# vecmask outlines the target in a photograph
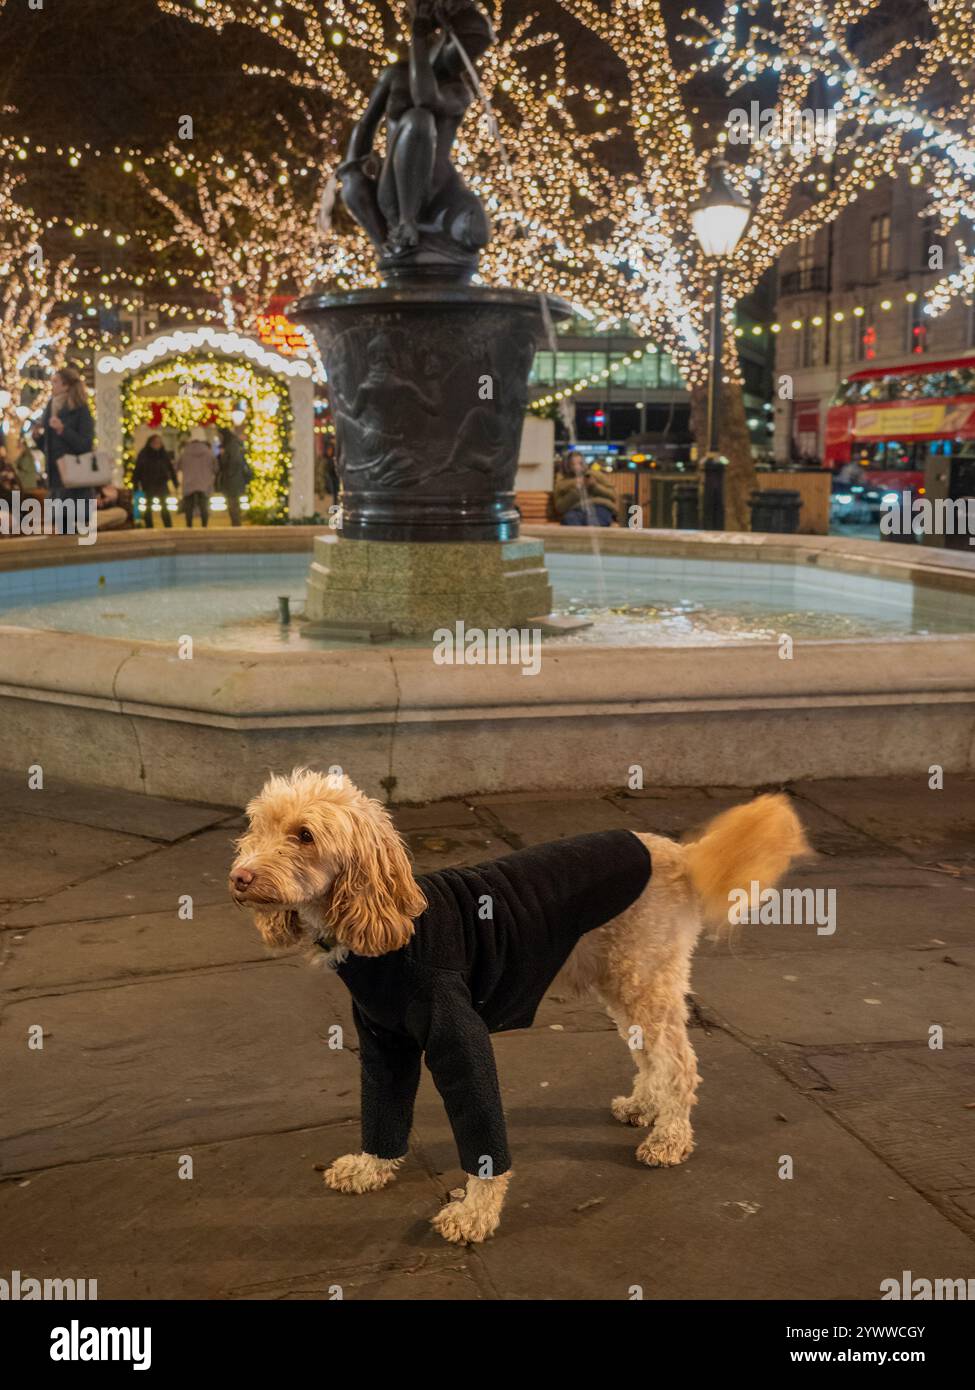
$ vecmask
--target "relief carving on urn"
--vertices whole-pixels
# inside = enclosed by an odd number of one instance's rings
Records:
[[[438,491],[509,491],[513,486],[535,343],[534,334],[524,328],[508,328],[494,315],[482,312],[474,321],[457,314],[427,320],[418,336],[386,314],[348,328],[331,341],[325,353],[337,435],[339,469],[345,489],[417,489],[436,480]]]

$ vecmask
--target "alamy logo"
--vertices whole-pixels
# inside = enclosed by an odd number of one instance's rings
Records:
[[[956,1278],[950,1279],[938,1278],[933,1280],[913,1277],[911,1271],[904,1270],[899,1279],[893,1277],[882,1279],[880,1286],[882,1301],[894,1300],[917,1301],[938,1301],[975,1300],[975,1279]]]
[[[763,108],[758,100],[753,100],[747,109],[737,107],[728,114],[727,139],[730,144],[751,144],[779,142],[785,145],[807,147],[836,145],[837,125],[835,110],[801,108],[787,105],[782,108]]]
[[[537,629],[468,628],[459,620],[452,629],[442,628],[433,633],[433,660],[436,665],[516,665],[522,667],[522,675],[533,676],[539,673],[541,665],[541,631]]]
[[[735,888],[729,894],[728,922],[733,925],[816,925],[817,935],[833,935],[836,929],[836,889],[778,889],[769,887],[762,889],[758,881],[752,881],[748,888]]]
[[[72,1320],[68,1326],[52,1328],[50,1356],[51,1361],[95,1362],[120,1361],[131,1362],[135,1371],[148,1370],[151,1366],[151,1328],[81,1326],[78,1320]]]
[[[975,498],[965,497],[955,499],[916,497],[909,491],[885,494],[881,503],[880,533],[884,535],[910,535],[921,536],[968,535],[970,544],[975,544]]]
[[[8,1279],[0,1278],[0,1301],[30,1301],[39,1300],[56,1301],[97,1300],[97,1280],[85,1279],[36,1278],[22,1275],[21,1271],[14,1269]]]
[[[95,543],[97,536],[97,504],[90,500],[62,499],[23,497],[17,489],[10,493],[10,500],[0,499],[0,534],[14,536],[63,535],[77,535],[79,545],[90,545]]]

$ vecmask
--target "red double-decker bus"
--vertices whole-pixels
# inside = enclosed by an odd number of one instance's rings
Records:
[[[975,354],[936,361],[915,359],[900,366],[859,370],[840,382],[826,416],[825,465],[835,471],[854,460],[866,471],[865,485],[886,489],[906,490],[924,487],[925,464],[932,455],[955,455],[963,441],[975,439]]]

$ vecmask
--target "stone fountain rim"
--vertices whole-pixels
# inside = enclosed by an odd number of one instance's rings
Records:
[[[269,653],[198,645],[189,680],[186,664],[174,659],[174,644],[6,625],[0,611],[0,695],[44,691],[58,701],[75,697],[163,707],[185,720],[195,711],[232,719],[305,718],[358,709],[365,720],[398,704],[401,719],[412,702],[395,694],[408,669],[423,687],[420,709],[578,703],[704,698],[716,680],[735,698],[789,689],[792,696],[859,692],[874,697],[975,696],[975,633],[911,634],[873,638],[801,639],[794,646],[807,660],[765,662],[756,656],[764,647],[733,643],[681,648],[615,648],[596,645],[554,649],[536,680],[526,681],[515,667],[457,667],[445,683],[438,667],[433,680],[429,649],[389,644],[354,649]],[[833,537],[623,531],[601,539],[604,554],[631,555],[649,549],[660,555],[766,562],[888,579],[975,594],[975,557],[960,553],[953,565],[940,564],[941,554],[922,550],[908,559],[900,547]],[[70,563],[102,563],[181,554],[306,552],[316,539],[338,539],[317,525],[205,533],[112,533],[86,549],[65,538],[5,541],[0,547],[0,570],[30,569]],[[553,552],[591,553],[580,537],[554,525],[525,528],[548,541]],[[390,688],[359,683],[362,675],[400,672]],[[647,661],[652,657],[654,673],[648,683]],[[329,681],[322,687],[321,670],[328,669]]]
[[[347,290],[318,292],[302,297],[290,311],[290,317],[299,322],[328,310],[417,305],[446,309],[469,309],[475,304],[540,312],[539,301],[543,293],[508,287],[497,287],[447,281],[434,281],[429,283],[395,284]],[[544,297],[550,312],[556,318],[570,318],[575,310],[565,299],[546,293]]]
[[[636,756],[660,786],[702,785],[756,786],[809,777],[847,776],[853,759],[862,775],[913,775],[928,767],[934,738],[947,772],[975,771],[975,634],[796,642],[794,661],[780,660],[774,646],[631,649],[587,647],[556,649],[533,680],[513,666],[435,667],[428,648],[383,647],[267,655],[199,646],[192,661],[180,661],[172,644],[3,626],[0,618],[0,766],[22,774],[26,748],[44,744],[46,776],[223,805],[244,804],[269,769],[340,763],[371,793],[407,801],[488,792],[616,786]],[[621,532],[598,540],[605,554],[677,554],[809,565],[975,591],[975,557],[912,552],[906,547],[819,537]],[[306,551],[323,528],[314,525],[214,533],[110,533],[86,550],[62,538],[0,541],[0,570],[188,553]],[[562,552],[589,548],[590,538],[548,526],[527,529]]]

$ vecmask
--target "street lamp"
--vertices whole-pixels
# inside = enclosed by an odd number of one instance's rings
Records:
[[[718,451],[718,419],[723,348],[722,335],[722,298],[724,261],[733,255],[753,211],[750,202],[733,188],[726,178],[727,163],[719,154],[711,160],[708,186],[698,201],[691,206],[691,222],[703,253],[715,262],[714,292],[710,334],[707,421],[707,451],[704,461],[704,491],[702,523],[706,529],[723,529],[724,520],[722,463]]]

